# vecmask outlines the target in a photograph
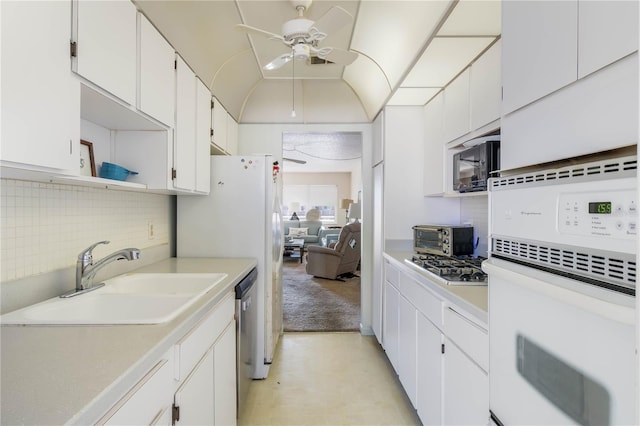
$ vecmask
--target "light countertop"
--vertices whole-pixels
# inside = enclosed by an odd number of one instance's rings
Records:
[[[207,273],[222,272],[229,275],[193,305],[175,319],[165,324],[141,325],[63,326],[17,326],[3,325],[0,330],[1,348],[0,404],[3,424],[87,424],[95,422],[129,390],[171,347],[182,336],[225,296],[234,290],[235,285],[257,264],[254,259],[171,258],[133,271],[151,273]]]
[[[438,279],[431,274],[415,265],[405,262],[405,259],[410,259],[413,254],[412,252],[396,251],[390,251],[384,253],[385,258],[389,260],[395,266],[410,274],[420,278],[419,282],[423,283],[432,291],[437,294],[446,301],[463,309],[473,316],[487,328],[488,323],[488,286],[474,286],[448,285]]]

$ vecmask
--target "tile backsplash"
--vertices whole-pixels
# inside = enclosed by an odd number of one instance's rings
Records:
[[[110,245],[97,247],[94,255],[99,258],[118,249],[128,247],[144,248],[169,243],[172,202],[171,196],[136,192],[118,191],[99,188],[4,179],[0,179],[0,281],[3,282],[45,273],[74,265],[79,252],[97,241],[110,240]],[[149,223],[153,224],[153,239],[149,238]]]

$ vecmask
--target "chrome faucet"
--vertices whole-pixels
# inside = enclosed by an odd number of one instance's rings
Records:
[[[117,260],[125,259],[129,261],[139,259],[140,255],[139,249],[133,248],[128,248],[116,251],[106,256],[97,262],[93,264],[93,249],[100,244],[109,244],[111,241],[100,241],[83,250],[78,256],[76,267],[76,286],[74,290],[64,294],[59,297],[70,297],[100,288],[105,285],[102,283],[95,285],[91,284],[93,279],[98,270],[110,263]]]

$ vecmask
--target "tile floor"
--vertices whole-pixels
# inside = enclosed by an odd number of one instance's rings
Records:
[[[420,425],[419,420],[383,351],[373,336],[363,336],[356,332],[326,333],[310,332],[284,333],[281,338],[267,379],[253,382],[248,397],[246,407],[238,422],[239,426],[258,425]]]

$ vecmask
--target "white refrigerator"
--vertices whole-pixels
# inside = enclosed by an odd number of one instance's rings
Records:
[[[248,257],[257,259],[258,311],[254,346],[255,359],[254,379],[261,379],[267,377],[276,344],[282,332],[282,255],[281,212],[277,183],[273,171],[273,157],[269,155],[253,155],[249,156],[211,156],[211,190],[208,196],[183,195],[177,196],[177,257]]]

